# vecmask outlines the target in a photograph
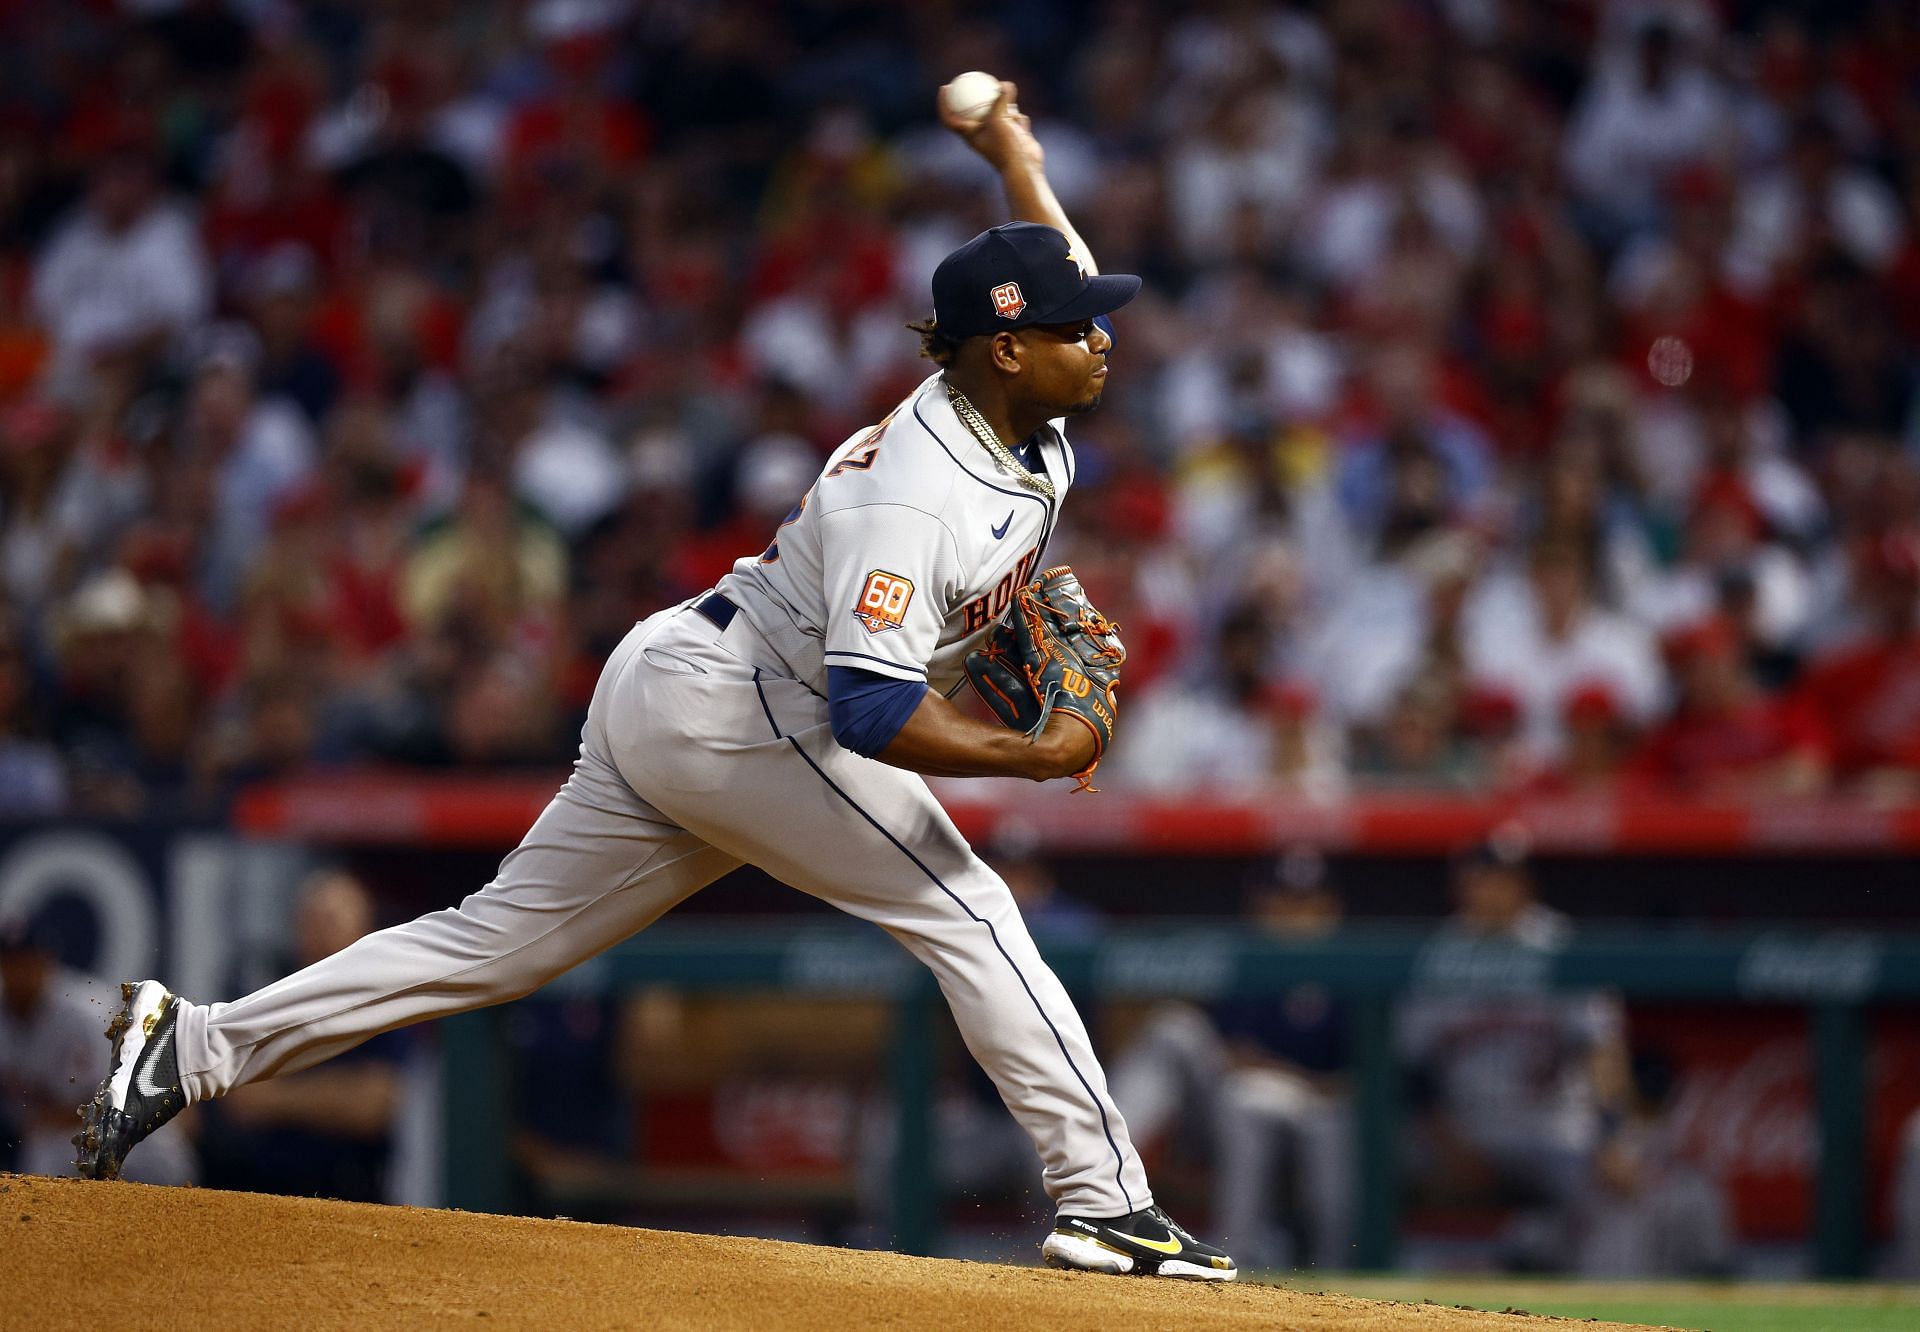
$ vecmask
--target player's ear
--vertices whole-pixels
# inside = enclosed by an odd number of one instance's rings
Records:
[[[1023,349],[1017,336],[1011,331],[994,333],[989,340],[988,349],[989,358],[994,367],[1004,373],[1017,374],[1023,367],[1022,355]]]

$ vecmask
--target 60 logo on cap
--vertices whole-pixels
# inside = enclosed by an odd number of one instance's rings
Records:
[[[1015,282],[1008,282],[993,288],[990,293],[997,316],[1008,319],[1017,318],[1026,306],[1019,284]]]
[[[857,606],[852,613],[871,635],[902,627],[905,612],[914,590],[912,580],[889,572],[876,570],[869,573]]]

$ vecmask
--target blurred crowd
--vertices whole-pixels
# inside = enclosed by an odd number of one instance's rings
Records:
[[[1074,432],[1080,473],[1050,559],[1072,561],[1133,651],[1113,787],[1277,783],[1320,794],[1380,784],[1568,793],[1643,786],[1731,796],[1920,790],[1920,21],[1902,0],[1334,0],[885,5],[854,0],[311,0],[0,0],[0,808],[158,814],[213,809],[242,782],[322,764],[552,765],[568,757],[599,660],[635,619],[695,594],[765,542],[833,447],[928,373],[912,333],[936,259],[1005,212],[991,174],[933,115],[934,88],[968,67],[1016,79],[1059,194],[1106,270],[1143,273],[1149,288],[1118,320],[1114,390]]]

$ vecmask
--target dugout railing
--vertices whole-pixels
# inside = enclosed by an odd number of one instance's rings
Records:
[[[1866,1264],[1869,1191],[1867,1142],[1869,1018],[1873,1007],[1920,1002],[1920,935],[1850,932],[1587,929],[1556,950],[1438,936],[1430,930],[1355,927],[1316,941],[1292,943],[1217,926],[1117,927],[1093,943],[1041,945],[1067,988],[1091,1001],[1177,997],[1201,1002],[1274,993],[1305,981],[1321,984],[1348,1001],[1357,1119],[1357,1267],[1384,1270],[1394,1266],[1402,1211],[1398,1168],[1401,1091],[1393,1037],[1394,1012],[1401,998],[1416,992],[1500,994],[1606,989],[1629,1000],[1790,1005],[1807,1009],[1818,1132],[1812,1235],[1814,1269],[1824,1277],[1860,1276]],[[669,920],[614,949],[594,974],[614,992],[661,984],[704,992],[756,990],[883,1000],[893,1008],[889,1075],[898,1122],[892,1174],[893,1243],[905,1253],[932,1253],[938,1248],[940,1197],[934,1162],[933,1116],[943,1005],[931,975],[881,932],[867,927],[679,924]],[[509,1073],[498,1008],[463,1015],[445,1022],[447,1201],[468,1210],[505,1211],[512,1205]]]

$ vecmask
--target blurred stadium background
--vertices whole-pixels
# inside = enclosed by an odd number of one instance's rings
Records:
[[[922,377],[912,334],[935,259],[1005,213],[989,173],[932,119],[933,89],[970,67],[1017,80],[1060,196],[1107,269],[1149,279],[1119,322],[1114,391],[1075,434],[1081,478],[1051,555],[1073,564],[1132,647],[1121,738],[1096,798],[987,782],[943,786],[957,820],[1002,869],[1089,1017],[1165,1201],[1252,1266],[1779,1278],[1920,1273],[1920,20],[1901,0],[1395,0],[981,3],[262,0],[0,0],[0,1167],[54,1171],[102,1049],[86,985],[155,973],[195,998],[220,998],[483,884],[563,775],[600,658],[635,619],[696,593],[765,540],[832,447]],[[905,954],[773,882],[743,873],[526,1002],[374,1042],[352,1057],[197,1110],[134,1162],[161,1179],[1026,1258],[1043,1207],[1034,1160]]]

